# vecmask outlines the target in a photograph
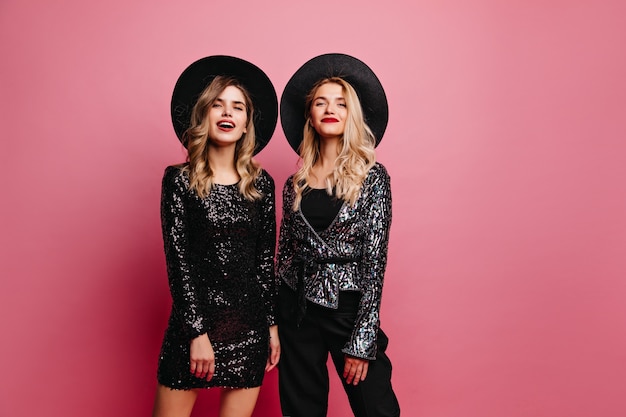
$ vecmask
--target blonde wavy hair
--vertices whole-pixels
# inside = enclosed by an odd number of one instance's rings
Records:
[[[234,77],[216,76],[201,94],[192,110],[191,116],[190,127],[184,132],[182,140],[188,151],[188,164],[182,168],[188,173],[190,180],[190,190],[194,190],[202,199],[208,196],[213,185],[213,172],[208,162],[210,137],[208,137],[209,129],[207,114],[213,104],[226,87],[233,86],[237,88],[242,92],[245,101],[247,118],[246,133],[237,141],[235,151],[235,166],[240,178],[238,185],[240,193],[248,200],[253,201],[261,197],[260,192],[254,187],[254,182],[261,172],[259,165],[252,158],[255,147],[255,133],[253,120],[254,114],[253,104],[249,94],[243,86]]]
[[[306,97],[305,105],[306,119],[303,131],[303,139],[299,148],[299,152],[301,163],[300,167],[293,177],[293,184],[296,195],[293,206],[294,211],[299,209],[303,193],[309,186],[313,167],[320,157],[320,137],[311,125],[310,110],[318,88],[326,83],[334,83],[341,86],[347,109],[347,117],[339,154],[335,162],[335,167],[333,171],[325,180],[327,193],[354,205],[358,198],[361,187],[370,169],[375,163],[375,138],[372,132],[365,122],[361,105],[355,90],[349,83],[339,77],[330,77],[319,80],[312,88]]]

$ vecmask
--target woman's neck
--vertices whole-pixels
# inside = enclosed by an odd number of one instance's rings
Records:
[[[339,154],[340,144],[341,138],[334,138],[332,139],[322,139],[320,142],[320,156],[315,165],[319,165],[323,167],[330,168],[334,168],[335,163],[337,158]]]
[[[213,174],[213,182],[217,184],[228,185],[236,183],[240,180],[240,178],[235,165],[235,146],[222,147],[210,146],[208,157],[208,163]]]
[[[310,187],[317,188],[326,188],[326,180],[333,172],[336,166],[336,161],[339,154],[339,145],[340,139],[324,139],[320,141],[320,156],[313,166],[311,172],[311,177],[308,182]]]

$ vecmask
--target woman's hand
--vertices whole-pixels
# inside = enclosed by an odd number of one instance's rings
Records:
[[[213,377],[215,370],[215,358],[213,349],[207,334],[206,333],[193,339],[190,346],[190,372],[198,378],[205,378],[208,382]]]
[[[343,376],[345,379],[347,384],[352,384],[356,386],[360,382],[365,380],[368,371],[369,361],[364,359],[353,357],[346,355],[345,360]]]
[[[265,369],[266,372],[268,372],[274,368],[275,368],[279,361],[280,357],[280,344],[277,325],[269,326],[269,331],[270,335],[269,344],[270,350]]]

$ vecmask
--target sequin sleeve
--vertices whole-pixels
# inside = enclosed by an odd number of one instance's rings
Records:
[[[276,273],[279,279],[286,282],[295,290],[295,277],[291,277],[291,266],[295,253],[295,241],[292,228],[293,218],[295,214],[293,210],[293,177],[289,177],[285,183],[283,189],[283,202],[278,247],[276,269]]]
[[[202,316],[197,291],[197,283],[191,273],[188,258],[188,229],[186,207],[186,199],[188,192],[183,175],[178,167],[171,166],[166,169],[162,182],[161,210],[162,230],[169,285],[174,308],[181,319],[185,333],[192,339],[206,332],[205,317]]]
[[[391,197],[390,178],[384,167],[380,164],[376,164],[371,174],[364,184],[363,191],[365,199],[363,206],[364,210],[361,215],[365,218],[365,234],[362,255],[360,286],[362,295],[355,325],[351,338],[344,348],[343,352],[356,357],[371,360],[375,359],[377,348],[376,342],[379,325],[379,316],[384,275],[386,266],[389,234],[391,222]]]
[[[260,178],[259,191],[263,194],[260,203],[260,225],[256,253],[257,279],[261,287],[263,300],[266,308],[267,320],[269,326],[276,324],[276,317],[275,313],[276,307],[277,289],[274,268],[274,260],[276,241],[275,189],[274,182],[270,175],[264,171]]]

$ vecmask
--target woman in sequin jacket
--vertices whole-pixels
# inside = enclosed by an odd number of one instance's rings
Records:
[[[277,101],[272,102],[273,87],[261,70],[249,63],[234,57],[214,56],[195,61],[179,78],[172,102],[172,112],[175,129],[188,151],[188,163],[168,167],[163,178],[161,208],[163,236],[169,283],[173,302],[168,327],[165,333],[158,366],[158,384],[153,413],[154,417],[187,416],[191,414],[199,389],[221,386],[220,417],[248,417],[252,414],[265,372],[274,368],[279,360],[280,350],[275,314],[276,290],[274,268],[276,233],[274,201],[274,184],[272,178],[253,161],[252,155],[266,144],[274,130],[277,114]],[[252,102],[248,85],[258,89],[254,92],[269,102]],[[257,125],[254,112],[259,111],[270,122],[264,126]]]
[[[346,55],[328,54],[313,59],[296,72],[285,89],[281,103],[281,121],[290,144],[300,152],[301,168],[286,181],[283,191],[283,214],[280,232],[277,262],[277,275],[282,281],[279,300],[282,350],[279,385],[283,415],[294,417],[321,417],[326,415],[329,385],[326,361],[329,353],[343,384],[355,416],[399,416],[399,406],[391,385],[391,363],[385,352],[388,340],[378,325],[391,219],[391,192],[389,175],[382,164],[375,162],[374,148],[382,135],[387,121],[386,100],[378,79],[364,63]],[[365,122],[359,96],[368,97],[363,92],[366,87],[380,90],[377,101],[384,100],[384,106],[374,106],[381,114],[367,114],[373,122],[377,136]],[[309,92],[304,100],[304,121],[299,121],[297,100],[303,91]],[[342,77],[337,77],[334,69],[341,69]]]

